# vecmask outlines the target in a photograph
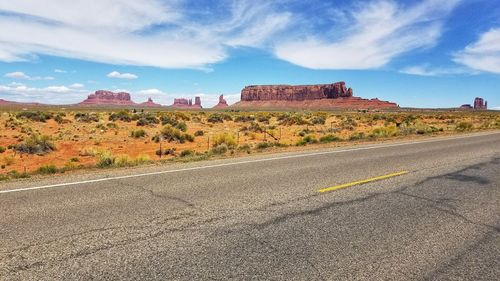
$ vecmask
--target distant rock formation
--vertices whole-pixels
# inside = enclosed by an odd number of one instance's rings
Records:
[[[26,103],[24,102],[20,102],[10,101],[2,99],[0,99],[0,106],[44,106],[44,104],[33,102]]]
[[[484,101],[484,99],[479,97],[476,97],[474,101],[474,109],[479,110],[487,110],[487,101]]]
[[[149,99],[145,102],[139,104],[139,106],[148,107],[161,107],[161,104],[155,103],[151,98],[147,98]]]
[[[193,99],[179,98],[175,98],[174,101],[173,105],[170,106],[173,108],[180,108],[197,109],[201,109],[202,107],[201,102],[201,98],[199,97],[195,97],[195,102],[193,105],[192,100]]]
[[[460,106],[460,109],[473,109],[473,107],[469,104],[464,104]]]
[[[248,86],[243,89],[241,93],[241,101],[231,106],[238,108],[284,108],[307,109],[333,109],[337,108],[352,109],[369,109],[392,108],[400,107],[395,103],[373,99],[364,99],[353,96],[353,89],[345,87],[345,82],[338,82],[331,84],[307,85],[294,86],[288,85],[276,85]]]
[[[90,94],[87,99],[79,103],[81,105],[136,105],[131,99],[130,93],[122,92],[114,93],[114,92],[103,90],[97,90],[94,94]]]
[[[219,100],[218,104],[213,107],[214,108],[223,108],[228,107],[228,103],[227,102],[224,98],[223,95],[221,95],[219,96]]]

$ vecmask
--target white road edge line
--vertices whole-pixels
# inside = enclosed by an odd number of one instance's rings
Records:
[[[453,137],[448,137],[436,139],[400,143],[383,145],[379,145],[338,150],[326,151],[292,155],[282,156],[260,159],[250,160],[235,162],[201,166],[171,170],[144,173],[122,176],[110,177],[97,179],[56,184],[32,187],[4,190],[0,190],[0,194],[12,193],[17,192],[45,189],[57,187],[69,186],[92,183],[108,181],[131,178],[180,172],[205,169],[228,166],[270,161],[286,159],[332,154],[355,151],[369,150],[372,149],[393,147],[433,142],[437,142],[451,140],[497,134],[499,133],[497,131],[492,133],[479,134]]]

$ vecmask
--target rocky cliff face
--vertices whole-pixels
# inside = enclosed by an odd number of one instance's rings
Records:
[[[252,86],[248,86],[243,89],[241,93],[241,101],[268,101],[273,100],[298,101],[324,99],[333,99],[341,97],[351,97],[353,93],[351,88],[346,88],[345,82],[338,82],[333,84],[305,85],[298,86],[284,85],[272,85]]]
[[[157,103],[156,103],[150,98],[149,97],[147,101],[140,104],[139,104],[140,106],[149,107],[161,107],[161,105]]]
[[[214,108],[223,108],[228,107],[228,103],[227,102],[224,98],[223,95],[221,95],[219,96],[219,100],[218,104],[213,107]]]
[[[199,97],[195,97],[195,102],[193,105],[192,100],[193,99],[179,98],[175,98],[174,101],[173,105],[171,105],[171,107],[176,108],[184,108],[201,109],[202,107],[201,102],[201,98]]]
[[[333,109],[337,108],[346,109],[369,109],[392,108],[398,108],[397,104],[376,99],[364,99],[353,96],[353,89],[345,87],[345,82],[339,82],[331,84],[307,85],[295,86],[281,85],[247,86],[241,91],[241,101],[231,106],[238,108],[267,108],[314,109]]]
[[[115,93],[110,91],[102,90],[97,90],[94,94],[90,94],[87,99],[78,104],[85,105],[136,105],[131,99],[130,93],[123,92]]]

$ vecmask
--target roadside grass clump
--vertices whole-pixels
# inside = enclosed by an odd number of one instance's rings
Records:
[[[398,130],[396,126],[390,126],[386,127],[380,127],[373,129],[372,133],[371,133],[370,137],[375,138],[385,138],[394,136],[398,134]]]
[[[19,172],[16,170],[12,170],[7,173],[7,175],[9,178],[16,179],[28,178],[31,176],[28,173],[24,172]]]
[[[75,113],[74,118],[77,122],[89,123],[94,122],[99,122],[100,118],[98,114],[96,113]]]
[[[34,154],[42,155],[57,150],[54,144],[49,136],[36,134],[32,134],[26,139],[21,143],[15,146],[15,150],[21,153]]]
[[[349,136],[349,140],[352,141],[364,139],[365,137],[364,133],[360,132],[356,132],[354,133]]]
[[[214,136],[213,141],[213,147],[216,147],[220,145],[225,145],[230,149],[234,149],[237,145],[237,143],[235,138],[233,135],[226,132],[219,134]]]
[[[113,122],[116,121],[130,122],[132,121],[132,117],[131,113],[127,110],[121,110],[121,111],[114,113],[116,112],[111,113],[109,116],[108,120]]]
[[[4,181],[9,179],[10,178],[6,175],[2,174],[0,174],[0,181]]]
[[[337,136],[330,134],[329,134],[321,137],[320,136],[319,142],[322,143],[328,143],[342,140]]]
[[[195,136],[204,136],[204,131],[203,130],[199,130],[195,132],[194,135]]]
[[[142,138],[147,136],[147,132],[145,130],[141,129],[137,130],[132,130],[130,134],[130,137],[135,138],[135,139]]]
[[[0,146],[0,154],[5,152],[6,150],[6,148],[2,146]]]
[[[46,164],[48,165],[44,165],[40,166],[37,170],[37,173],[42,174],[54,174],[58,172],[58,170],[56,166],[51,164]]]
[[[176,148],[166,148],[168,149],[159,150],[161,149],[156,150],[155,154],[158,156],[165,155],[169,155],[176,156]]]
[[[259,142],[261,143],[257,143],[255,146],[256,149],[261,150],[269,148],[274,146],[273,143],[265,142]]]
[[[25,111],[17,113],[16,118],[21,119],[21,118],[28,119],[32,121],[39,122],[45,122],[53,117],[53,113],[47,112],[35,111],[37,112],[31,111]]]
[[[229,149],[229,147],[224,143],[213,147],[210,151],[211,154],[220,155],[225,154]]]
[[[318,141],[317,139],[313,137],[308,135],[303,138],[296,143],[296,146],[304,146],[308,144],[313,144],[318,143]]]
[[[181,151],[181,152],[179,156],[182,157],[187,157],[192,156],[196,154],[194,150],[185,150]]]
[[[102,151],[98,151],[96,155],[97,159],[96,163],[96,167],[101,168],[107,168],[113,166],[117,157],[113,156],[111,152],[106,150],[100,150]]]
[[[460,122],[455,128],[456,131],[460,132],[471,131],[473,127],[473,124],[469,122]]]
[[[115,159],[113,164],[111,164],[115,167],[128,167],[135,166],[143,164],[151,163],[152,162],[149,156],[147,155],[142,154],[138,156],[134,159],[135,158],[132,158],[128,155],[122,154],[124,155],[118,155]]]
[[[240,151],[244,151],[248,154],[252,153],[251,152],[251,146],[249,144],[245,144],[238,147],[239,152]]]

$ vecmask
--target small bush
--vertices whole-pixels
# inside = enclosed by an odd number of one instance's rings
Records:
[[[16,116],[16,118],[23,118],[38,122],[45,122],[53,117],[53,115],[52,113],[37,111],[38,112],[24,111],[19,113]]]
[[[322,143],[328,143],[338,141],[340,141],[340,138],[334,135],[329,134],[321,137],[320,137],[319,141]]]
[[[180,131],[185,132],[187,131],[187,124],[185,122],[182,122],[178,123],[176,126],[175,124],[175,128],[179,129]]]
[[[213,123],[222,123],[225,121],[232,121],[232,117],[228,114],[216,113],[212,114],[207,118],[207,120],[208,122]]]
[[[15,150],[21,153],[36,154],[45,154],[50,152],[56,150],[55,146],[52,142],[50,136],[34,134],[28,138],[21,143],[15,146]]]
[[[97,161],[96,166],[100,168],[104,168],[113,166],[114,163],[116,158],[108,151],[101,151],[96,155],[97,157]]]
[[[394,136],[398,134],[398,129],[394,126],[391,126],[387,127],[383,127],[375,128],[372,132],[371,136],[375,138],[383,138],[390,137]]]
[[[154,115],[150,114],[141,114],[141,116],[137,121],[136,125],[139,126],[153,126],[160,123],[160,122]]]
[[[473,127],[472,123],[468,122],[461,122],[456,126],[455,130],[461,132],[467,131],[471,131]]]
[[[182,152],[181,150],[180,157],[186,157],[195,155],[195,151],[191,150],[183,150]]]
[[[266,142],[262,142],[255,145],[256,149],[265,149],[269,148],[273,146],[271,143]]]
[[[42,165],[44,166],[40,166],[37,170],[38,173],[43,174],[54,174],[58,172],[58,169],[53,165]]]
[[[2,146],[0,146],[0,154],[5,152],[6,150],[6,148]]]
[[[109,121],[116,121],[131,122],[132,120],[132,116],[128,110],[123,110],[116,113],[111,113],[109,117]]]
[[[204,136],[204,131],[203,130],[199,130],[195,132],[194,135],[195,136]]]
[[[147,134],[145,130],[141,129],[137,130],[135,130],[131,131],[130,136],[133,138],[142,138],[146,136],[147,136]]]
[[[307,136],[305,137],[296,143],[297,146],[305,146],[303,145],[318,143],[318,140],[311,136]]]
[[[160,117],[161,124],[164,125],[170,124],[171,126],[175,126],[179,123],[178,122],[176,119],[169,115],[165,115]]]
[[[19,173],[18,171],[14,170],[10,171],[6,174],[11,178],[16,179],[25,178],[29,178],[30,176],[29,174],[25,172]]]
[[[236,122],[247,122],[254,121],[255,119],[255,117],[250,115],[239,115],[241,116],[237,116],[234,120]]]
[[[228,146],[224,143],[219,145],[218,145],[214,147],[211,149],[211,153],[216,154],[224,154],[229,150]]]
[[[321,116],[315,116],[311,119],[311,123],[313,124],[317,124],[324,125],[326,121],[325,117]]]
[[[186,140],[192,142],[194,141],[194,137],[191,135],[184,133],[182,133],[179,129],[175,128],[170,125],[165,125],[162,129],[160,133],[163,138],[169,142],[175,141],[176,142],[184,143]],[[158,137],[158,142],[159,140],[159,135]]]
[[[237,143],[234,136],[228,133],[223,133],[215,136],[213,140],[213,146],[216,147],[222,144],[225,144],[228,148],[232,149],[236,147]]]
[[[365,137],[364,133],[360,132],[356,132],[352,134],[351,134],[349,138],[349,140],[353,141],[354,140],[360,140],[364,138]]]
[[[99,122],[99,115],[96,113],[76,113],[74,117],[75,120],[79,122],[89,123],[94,122]]]

